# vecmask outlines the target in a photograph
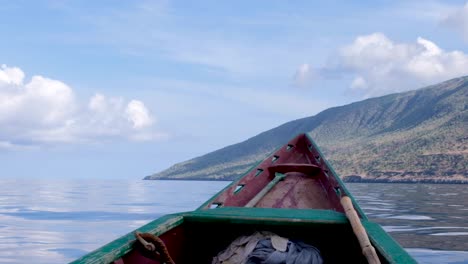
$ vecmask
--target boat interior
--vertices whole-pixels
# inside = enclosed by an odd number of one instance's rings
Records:
[[[246,174],[234,181],[207,201],[196,210],[163,216],[139,228],[137,232],[128,234],[89,254],[78,263],[112,263],[116,264],[133,263],[155,264],[170,263],[201,263],[212,263],[213,258],[230,246],[233,241],[242,236],[248,236],[261,231],[271,232],[290,241],[300,241],[319,249],[323,263],[368,263],[362,251],[374,247],[377,255],[372,255],[374,263],[389,263],[415,263],[412,259],[379,225],[368,220],[331,167],[323,158],[317,146],[305,133],[293,139],[286,145],[278,149],[266,159],[252,167]],[[148,245],[138,234],[155,238],[155,244],[162,245],[162,250],[147,249]],[[362,222],[359,242],[348,217],[350,212],[354,221]],[[160,257],[167,254],[171,256],[173,262],[165,261]],[[362,248],[362,232],[365,228],[364,235],[368,240]]]
[[[175,263],[211,263],[214,256],[229,246],[237,237],[250,235],[258,231],[268,231],[293,241],[301,241],[318,248],[325,263],[368,263],[363,255],[358,241],[345,215],[339,197],[347,194],[347,190],[337,178],[312,141],[304,134],[293,139],[286,145],[278,149],[266,159],[255,166],[248,172],[209,200],[198,209],[183,217],[183,221],[171,229],[161,233],[160,237],[166,244],[169,252]],[[159,263],[159,262],[145,258],[145,249],[138,242],[135,249],[115,263]],[[381,262],[386,263],[385,258],[380,256]],[[368,220],[363,213],[363,219]],[[359,207],[358,214],[362,214]]]
[[[234,182],[203,205],[198,209],[207,209],[219,207],[245,207],[270,208],[323,209],[344,212],[340,200],[341,196],[349,194],[327,162],[322,157],[318,149],[310,139],[304,134],[293,139],[284,146],[278,149],[266,159],[255,166],[244,175]],[[363,218],[364,216],[358,208],[358,214]]]
[[[266,215],[255,215],[249,218],[239,217],[243,212],[231,212],[229,217],[198,215],[185,216],[183,222],[159,236],[165,243],[175,263],[212,263],[213,257],[229,246],[237,237],[250,235],[258,231],[268,231],[293,241],[301,241],[318,248],[324,263],[368,263],[362,254],[360,246],[351,228],[342,214],[324,211],[325,212],[314,212],[321,215],[322,220],[314,222],[300,220],[305,219],[304,215],[299,215],[295,221],[285,221],[281,218],[282,213],[274,217],[266,217]],[[153,263],[160,264],[158,260],[151,259],[146,250],[140,243],[134,243],[135,249],[115,263]],[[383,257],[379,255],[381,263],[387,263]],[[296,213],[296,209],[285,213]]]

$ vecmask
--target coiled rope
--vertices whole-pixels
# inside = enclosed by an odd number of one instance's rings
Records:
[[[151,257],[154,259],[160,259],[162,263],[171,264],[175,264],[175,263],[171,257],[165,244],[160,238],[152,234],[148,233],[141,233],[137,231],[136,233],[135,231],[135,236],[139,242],[143,245],[145,249],[151,252]]]

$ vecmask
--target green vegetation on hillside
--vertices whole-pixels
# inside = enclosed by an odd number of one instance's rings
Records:
[[[373,98],[339,107],[330,108],[314,116],[289,122],[242,142],[175,165],[166,170],[144,178],[147,179],[232,179],[241,175],[251,166],[299,133],[309,132],[339,174],[350,179],[409,182],[427,181],[438,182],[468,182],[467,162],[468,158],[468,77],[462,77],[429,87],[413,91]]]

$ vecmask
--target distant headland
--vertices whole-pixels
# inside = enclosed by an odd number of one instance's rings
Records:
[[[243,174],[252,166],[296,134],[307,132],[320,148],[337,173],[343,176],[343,180],[349,182],[421,183],[468,183],[468,76],[458,78],[417,90],[368,99],[342,106],[327,109],[316,115],[292,121],[262,133],[244,141],[187,161],[176,164],[165,170],[146,177],[147,180],[160,179],[203,180],[233,180]]]

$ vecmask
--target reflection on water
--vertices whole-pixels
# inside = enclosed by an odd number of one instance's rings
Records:
[[[372,221],[377,222],[413,256],[421,263],[468,263],[468,206],[468,195],[465,191],[467,185],[442,185],[420,184],[363,184],[347,184],[348,188],[354,195],[361,207]]]
[[[348,184],[348,189],[352,192],[367,215],[372,220],[382,225],[383,228],[405,248],[422,248],[441,251],[440,255],[448,256],[447,251],[468,251],[468,194],[464,191],[468,185],[442,185],[420,184],[363,184]],[[464,261],[468,264],[468,253],[464,253]],[[419,250],[418,254],[428,252]],[[461,253],[453,252],[458,257]],[[448,259],[440,263],[447,263]]]
[[[407,251],[420,263],[440,263],[440,264],[444,263],[457,264],[468,263],[468,252],[464,251],[449,251],[437,250],[437,251],[425,249],[416,248],[412,248]]]
[[[58,180],[36,181],[0,180],[0,263],[27,263],[32,261],[36,263],[65,263],[73,260],[165,214],[196,209],[200,205],[208,198],[228,184],[228,182],[188,182],[160,181],[72,181]]]
[[[227,182],[163,181],[106,181],[14,180],[0,180],[0,263],[23,263],[27,262],[42,263],[65,263],[75,259],[133,230],[164,214],[193,210],[229,183]],[[370,219],[380,224],[421,263],[468,263],[468,195],[464,193],[465,185],[357,184],[346,184]]]

